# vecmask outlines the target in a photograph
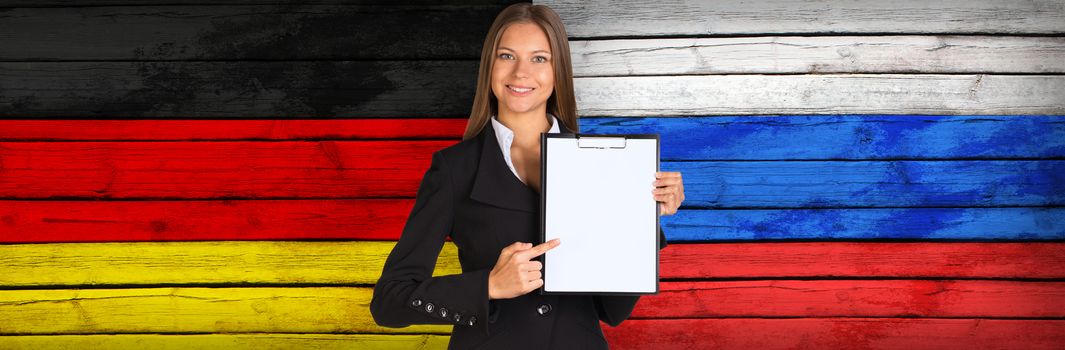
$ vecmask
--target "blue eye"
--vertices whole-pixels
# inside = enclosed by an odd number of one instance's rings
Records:
[[[537,56],[532,60],[535,62],[546,62],[547,60],[547,58],[543,56]]]
[[[513,57],[511,54],[507,53],[503,53],[498,56],[498,57],[504,59],[512,59]]]

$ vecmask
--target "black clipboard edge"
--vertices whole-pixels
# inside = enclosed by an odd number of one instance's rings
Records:
[[[659,134],[597,134],[575,133],[541,133],[540,147],[541,157],[540,177],[541,181],[540,202],[540,244],[546,242],[546,197],[547,179],[546,175],[547,145],[547,138],[561,138],[574,139],[582,137],[611,137],[631,139],[656,139],[656,172],[660,172],[660,154],[661,142]],[[538,288],[540,295],[581,295],[604,296],[633,296],[656,295],[660,293],[660,251],[662,235],[658,234],[658,230],[661,226],[661,207],[656,204],[656,228],[655,237],[656,247],[655,251],[656,259],[656,283],[654,292],[598,292],[592,291],[570,292],[549,292],[544,290],[545,285]],[[546,282],[546,253],[537,258],[542,264],[543,268],[542,279]]]

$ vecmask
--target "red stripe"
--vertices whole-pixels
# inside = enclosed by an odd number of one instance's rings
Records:
[[[722,319],[627,320],[616,328],[604,326],[604,331],[612,350],[641,349],[667,350],[672,349],[692,350],[705,349],[963,349],[1061,349],[1065,341],[1065,320],[934,319],[831,318],[765,319],[736,318]]]
[[[243,140],[252,139],[275,140],[310,139],[379,139],[402,138],[435,139],[460,139],[466,126],[466,119],[328,119],[324,120],[302,119],[206,120],[184,120],[158,119],[154,120],[0,120],[0,140],[11,141],[75,140]]]
[[[663,282],[659,294],[642,297],[632,315],[634,318],[774,317],[936,317],[1065,318],[1065,282],[1040,282],[965,280],[817,280],[813,281],[781,280],[758,280],[752,281],[675,282]]]
[[[660,263],[667,272],[662,273],[664,278],[750,278],[773,277],[883,277],[1016,278],[1065,278],[1065,243],[925,243],[921,242],[889,243],[880,242],[874,243],[846,242],[834,243],[805,242],[801,243],[729,243],[707,244],[671,244],[661,254]]]
[[[237,142],[0,142],[2,161],[0,167],[0,196],[13,199],[63,197],[98,198],[330,198],[413,197],[423,174],[428,167],[432,152],[451,145],[456,141],[319,141]]]
[[[397,240],[414,200],[404,199],[379,199],[374,200],[260,200],[202,201],[0,201],[0,242],[13,243],[138,241],[238,240],[348,239],[367,240]]]

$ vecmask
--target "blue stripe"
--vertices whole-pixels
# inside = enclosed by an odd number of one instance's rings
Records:
[[[905,208],[901,209],[795,209],[773,210],[681,210],[674,216],[662,217],[663,228],[668,241],[723,241],[774,240],[854,240],[877,239],[964,240],[1065,240],[1065,208]]]
[[[671,117],[639,118],[581,118],[581,131],[587,133],[658,133],[662,138],[661,154],[663,160],[737,160],[898,159],[1016,158],[1042,158],[1065,157],[1065,116],[927,116],[899,115],[827,115],[821,116]]]

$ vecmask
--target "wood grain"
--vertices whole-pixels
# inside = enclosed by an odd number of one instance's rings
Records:
[[[33,119],[10,119],[0,120],[0,141],[190,141],[223,140],[340,140],[437,139],[460,140],[466,126],[467,118],[431,118],[383,119],[262,119],[240,120],[217,119],[211,120],[194,120],[152,119],[125,120]]]
[[[760,280],[756,281],[670,282],[660,283],[660,294],[641,297],[630,319],[749,317],[925,317],[948,318],[1065,318],[1065,282],[1037,282],[962,280]]]
[[[575,78],[575,90],[579,115],[585,116],[748,115],[809,114],[901,114],[974,115],[1065,114],[1065,76],[1053,75],[939,75],[917,74],[826,74],[822,75],[735,75],[603,77]]]
[[[676,215],[660,218],[666,237],[671,241],[759,241],[782,240],[923,240],[927,241],[948,240],[1065,240],[1065,208],[1053,207],[1023,207],[1019,208],[881,208],[819,209],[721,210],[680,210]]]
[[[685,206],[703,208],[825,208],[857,207],[925,207],[1049,206],[1065,204],[1065,160],[1042,160],[1038,161],[753,161],[661,162],[662,171],[678,171],[683,174],[685,193]]]
[[[970,349],[1060,349],[1060,345],[1065,342],[1065,320],[936,319],[914,318],[791,318],[781,319],[748,318],[706,319],[628,320],[616,328],[604,327],[604,331],[612,349],[911,349],[915,350]]]
[[[455,141],[393,141],[241,142],[1,142],[0,195],[9,199],[70,198],[133,199],[352,198],[413,197],[433,151],[452,145]],[[1065,160],[1036,161],[880,161],[662,162],[663,171],[679,171],[685,174],[686,205],[695,208],[749,208],[896,207],[959,206],[1040,206],[1065,204]]]
[[[0,197],[21,198],[77,197],[86,198],[249,198],[294,197],[298,198],[413,197],[434,152],[451,145],[456,141],[329,141],[307,142],[293,141],[271,142],[236,141],[232,142],[30,142],[0,143],[3,165],[0,171]]]
[[[218,242],[187,242],[26,244],[0,245],[0,255],[6,257],[0,263],[0,285],[9,287],[44,286],[68,286],[218,284],[375,284],[380,276],[385,260],[396,243],[391,241],[348,242],[242,241],[222,241]],[[438,276],[462,273],[457,249],[452,243],[446,243],[440,253],[434,274]]]
[[[716,278],[768,278],[791,277],[843,278],[852,277],[877,278],[975,278],[1062,279],[1065,275],[1065,246],[1061,242],[1050,243],[1025,242],[1013,243],[979,243],[967,242],[945,243],[913,242],[882,242],[868,243],[846,242],[780,242],[766,243],[669,244],[660,254],[661,278],[709,279]]]
[[[666,3],[639,1],[626,2],[623,7],[608,1],[546,0],[536,3],[547,5],[556,11],[562,19],[571,38],[634,36],[688,36],[766,34],[836,34],[840,33],[943,34],[1055,34],[1065,32],[1065,4],[1052,0],[1020,2],[1004,0],[982,1],[977,2],[957,0],[931,2],[910,0],[887,3],[871,0],[850,1],[843,3],[834,3],[794,1],[769,1],[749,2],[741,0],[715,1],[677,1]]]
[[[0,62],[0,116],[20,118],[212,118],[382,117],[445,117],[468,116],[474,93],[477,64],[474,60],[450,61],[203,61],[63,62]]]
[[[38,201],[0,200],[0,243],[97,242],[260,240],[398,240],[413,204],[413,199],[307,199],[303,200],[262,200],[98,201],[58,200]],[[1065,238],[1065,208],[860,208],[838,209],[686,209],[660,220],[669,241],[677,241],[862,240],[900,239],[943,240],[1055,240]]]
[[[68,243],[56,244],[1,244],[0,285],[14,287],[199,284],[374,284],[395,242],[370,242],[227,241],[219,242]],[[928,243],[789,242],[785,243],[671,243],[660,255],[660,277],[670,279],[843,278],[1026,279],[1062,279],[1065,274],[1058,266],[1065,266],[1065,243]],[[435,276],[460,273],[457,248],[451,243],[445,243],[437,261]]]
[[[661,140],[660,155],[662,160],[795,160],[834,159],[864,160],[887,159],[1057,158],[1065,157],[1065,116],[1020,115],[1016,116],[942,116],[920,115],[795,115],[786,116],[599,118],[580,118],[581,132],[606,134],[643,133],[659,134]]]
[[[96,335],[44,335],[0,336],[0,348],[15,350],[58,349],[119,349],[138,350],[146,348],[164,350],[204,350],[227,349],[241,350],[278,349],[319,349],[323,350],[358,349],[402,350],[416,349],[425,350],[437,349],[445,350],[451,336],[431,334],[411,335],[381,334],[278,334],[260,333],[256,334],[118,334]]]
[[[664,75],[815,73],[1065,73],[1065,37],[940,36],[844,36],[814,37],[787,36],[662,39],[579,40],[570,41],[575,77]]]
[[[173,6],[174,2],[158,5],[80,7],[16,8],[4,12],[0,29],[0,47],[17,47],[17,50],[0,50],[0,61],[197,60],[312,60],[479,59],[482,42],[495,16],[505,5],[389,6],[313,5],[292,1],[277,5]],[[122,39],[114,40],[119,32]]]
[[[241,200],[119,201],[69,201],[65,200],[27,201],[0,200],[0,243],[93,242],[232,240],[398,240],[414,203],[414,199],[331,199],[327,200]]]
[[[0,314],[6,322],[0,323],[0,334],[80,334],[103,333],[375,333],[446,334],[451,332],[451,325],[417,325],[404,328],[389,328],[376,325],[369,311],[372,289],[360,287],[263,288],[158,288],[42,290],[0,290]]]
[[[792,115],[787,116],[611,118],[601,117],[581,118],[579,122],[584,133],[657,133],[662,139],[661,156],[663,160],[691,160],[882,159],[1047,158],[1065,157],[1065,115],[985,116],[886,115]],[[460,139],[466,123],[465,118],[441,119],[327,119],[173,120],[169,119],[123,120],[21,119],[0,120],[0,141],[122,141],[293,140]]]

